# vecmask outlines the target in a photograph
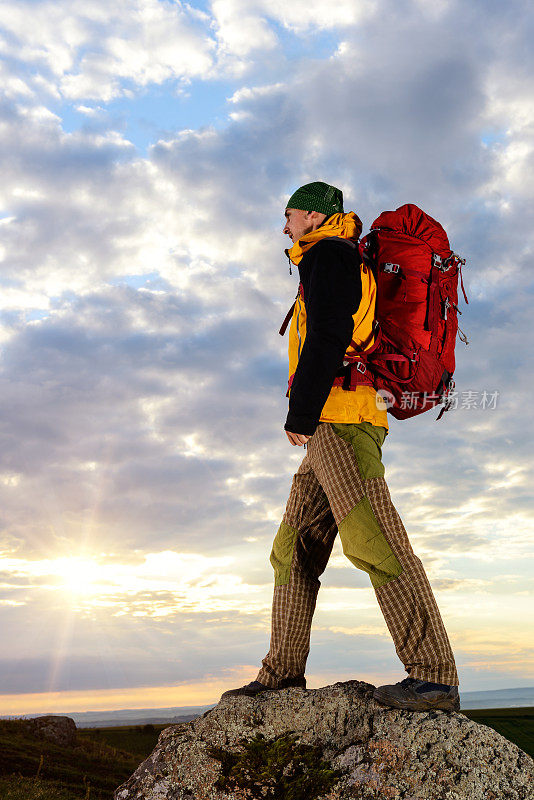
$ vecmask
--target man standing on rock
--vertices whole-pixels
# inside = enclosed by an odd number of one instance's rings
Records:
[[[305,666],[309,650],[311,625],[322,574],[339,531],[344,553],[355,566],[367,571],[399,657],[409,677],[393,685],[379,686],[373,695],[383,705],[412,710],[459,710],[458,677],[450,643],[423,565],[413,551],[400,518],[390,499],[380,452],[388,431],[387,410],[369,380],[349,389],[345,357],[372,347],[376,284],[372,272],[361,263],[357,244],[362,224],[354,212],[344,213],[342,191],[325,183],[317,182],[300,187],[288,200],[284,231],[294,243],[287,255],[298,268],[301,282],[293,311],[289,337],[289,410],[284,428],[291,445],[307,447],[307,453],[293,479],[290,495],[270,556],[275,575],[270,649],[254,682],[224,693],[222,697],[257,694],[292,687],[306,687]]]

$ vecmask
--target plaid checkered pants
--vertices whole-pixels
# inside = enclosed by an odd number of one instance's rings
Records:
[[[386,429],[364,422],[356,424],[320,423],[315,433],[308,441],[307,453],[294,477],[284,516],[274,541],[271,556],[275,577],[270,648],[256,680],[275,689],[285,680],[303,676],[310,645],[310,630],[322,573],[326,567],[338,531],[344,553],[353,564],[368,573],[400,660],[411,677],[444,684],[459,684],[453,653],[437,604],[421,561],[414,553],[401,520],[391,500],[381,459],[381,447],[386,435]]]

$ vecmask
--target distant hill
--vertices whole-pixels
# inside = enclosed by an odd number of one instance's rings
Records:
[[[203,714],[207,710],[213,707],[213,705],[201,706],[174,707],[151,709],[128,709],[92,712],[48,712],[56,714],[60,713],[73,719],[78,728],[86,728],[109,727],[120,725],[161,724],[166,724],[188,722]],[[0,719],[32,718],[38,716],[43,716],[46,712],[38,714],[0,716]]]
[[[216,704],[211,705],[144,709],[130,709],[90,712],[61,712],[72,718],[79,728],[89,728],[108,727],[120,725],[165,724],[187,722],[201,715]],[[461,706],[463,710],[471,709],[514,708],[534,706],[534,687],[513,688],[481,691],[464,691],[460,688]],[[21,717],[29,718],[52,712],[43,712],[39,714],[15,715],[8,717],[0,717],[2,719]]]
[[[69,713],[66,715],[71,717],[79,728],[98,727],[108,727],[120,725],[165,724],[188,722],[203,714],[203,713],[214,706],[212,705],[205,706],[177,707],[150,709],[127,709],[111,711]]]
[[[462,709],[478,709],[501,708],[529,707],[534,705],[534,687],[513,688],[481,691],[462,691],[460,686],[460,691],[461,705]]]

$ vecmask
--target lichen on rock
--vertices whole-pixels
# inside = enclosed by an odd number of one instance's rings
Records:
[[[533,800],[534,761],[526,753],[492,729],[472,721],[459,712],[413,712],[382,707],[373,698],[373,686],[356,680],[315,690],[293,689],[263,693],[253,698],[242,696],[225,698],[215,708],[188,724],[170,726],[161,733],[157,746],[126,783],[114,792],[117,800]]]
[[[67,716],[55,715],[47,715],[25,720],[24,724],[28,732],[35,737],[45,739],[55,744],[63,746],[72,746],[76,744],[77,738],[77,730],[76,725],[73,719]]]

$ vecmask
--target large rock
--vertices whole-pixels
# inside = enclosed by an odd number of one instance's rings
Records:
[[[164,729],[153,752],[115,793],[114,800],[232,800],[282,798],[302,800],[533,800],[534,761],[526,753],[490,728],[472,721],[459,712],[412,712],[385,708],[372,699],[372,685],[355,680],[315,690],[290,689],[263,693],[255,698],[240,697],[224,699],[218,706],[192,722]]]
[[[73,719],[67,716],[46,715],[25,721],[27,729],[31,735],[41,738],[62,746],[72,746],[76,744],[77,738],[77,732],[76,725]]]

